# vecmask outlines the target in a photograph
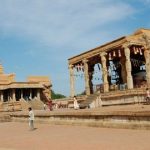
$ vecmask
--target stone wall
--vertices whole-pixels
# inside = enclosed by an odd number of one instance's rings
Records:
[[[150,112],[109,112],[101,113],[101,114],[97,112],[61,112],[57,113],[53,112],[52,113],[48,113],[38,114],[38,112],[35,116],[35,123],[45,123],[59,125],[76,125],[85,126],[100,127],[117,128],[121,128],[140,129],[150,129]],[[24,114],[13,114],[11,115],[12,119],[12,121],[21,122],[27,122],[28,120],[28,116],[25,112]]]

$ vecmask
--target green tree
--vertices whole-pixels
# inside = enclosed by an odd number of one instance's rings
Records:
[[[63,95],[62,94],[56,93],[55,93],[52,89],[51,98],[54,99],[59,99],[67,97]]]

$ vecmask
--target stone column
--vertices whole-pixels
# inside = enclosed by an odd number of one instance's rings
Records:
[[[40,89],[37,89],[37,99],[40,100]]]
[[[149,49],[145,49],[144,52],[145,59],[146,63],[145,65],[146,69],[146,74],[147,86],[150,87],[150,50]]]
[[[94,93],[93,89],[93,85],[92,81],[93,77],[93,73],[91,71],[89,75],[89,80],[90,90],[90,94],[93,94]]]
[[[23,99],[23,89],[21,89],[21,99]]]
[[[90,91],[89,78],[89,73],[88,62],[87,64],[88,60],[84,59],[83,61],[84,67],[84,71],[85,85],[85,89],[86,95],[90,95]]]
[[[74,72],[73,65],[69,65],[70,79],[70,96],[73,97],[75,96],[75,90],[74,77]]]
[[[15,101],[16,101],[15,89],[12,89],[12,100]]]
[[[0,99],[2,103],[4,100],[3,96],[3,92],[1,90]]]
[[[108,92],[109,90],[108,77],[107,67],[106,62],[106,56],[105,58],[106,53],[104,52],[103,52],[100,54],[102,66],[102,69],[103,73],[102,71],[103,80],[104,88],[104,92]]]
[[[132,70],[130,58],[130,50],[126,44],[124,47],[124,52],[126,59],[126,66],[127,80],[127,88],[129,89],[133,89],[133,80],[131,72]]]
[[[30,89],[30,96],[29,97],[31,101],[32,98],[32,89]]]

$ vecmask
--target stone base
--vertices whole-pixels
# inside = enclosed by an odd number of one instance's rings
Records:
[[[90,109],[85,110],[87,111],[78,110],[74,110],[58,111],[60,112],[54,111],[50,112],[46,111],[38,111],[40,112],[35,111],[35,122],[40,123],[45,123],[59,125],[76,125],[85,126],[100,127],[117,128],[121,128],[140,129],[150,129],[150,111],[146,109],[140,108],[139,106],[140,110],[135,110],[133,106],[132,110],[117,110],[119,111],[111,110],[109,112],[109,108],[107,111],[97,111]],[[11,114],[12,120],[12,121],[23,122],[27,122],[28,120],[28,113],[26,112],[22,112],[18,113],[15,113]],[[146,106],[141,106],[144,107]]]

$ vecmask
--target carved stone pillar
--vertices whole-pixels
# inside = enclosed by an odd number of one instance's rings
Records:
[[[23,99],[23,89],[21,89],[21,99]]]
[[[16,101],[16,98],[15,89],[12,89],[12,100],[15,101]]]
[[[1,90],[0,97],[1,102],[5,101],[4,100],[3,96],[4,98],[3,93]]]
[[[146,64],[145,63],[146,70],[146,74],[147,86],[150,87],[150,50],[149,49],[145,49],[144,53]]]
[[[70,79],[70,95],[72,98],[75,94],[75,90],[74,79],[74,72],[73,65],[69,65]]]
[[[133,87],[133,80],[131,72],[132,70],[130,58],[130,49],[128,48],[129,47],[125,45],[124,48],[124,52],[126,59],[126,66],[127,80],[127,87],[128,89],[132,89]]]
[[[29,98],[32,99],[32,89],[30,89],[30,94]]]
[[[88,60],[84,59],[83,61],[84,65],[84,71],[85,85],[85,89],[86,95],[90,95],[90,91],[89,78],[89,73],[88,62],[87,64]]]
[[[40,100],[40,89],[37,89],[37,99]]]
[[[90,89],[90,93],[93,94],[93,85],[92,81],[93,77],[93,73],[91,72],[90,71],[89,77],[89,81]]]
[[[102,72],[103,80],[104,88],[104,92],[108,92],[109,90],[108,77],[107,67],[106,63],[107,65],[106,60],[106,56],[105,58],[106,53],[104,52],[100,54],[102,64],[102,68],[103,74]]]

